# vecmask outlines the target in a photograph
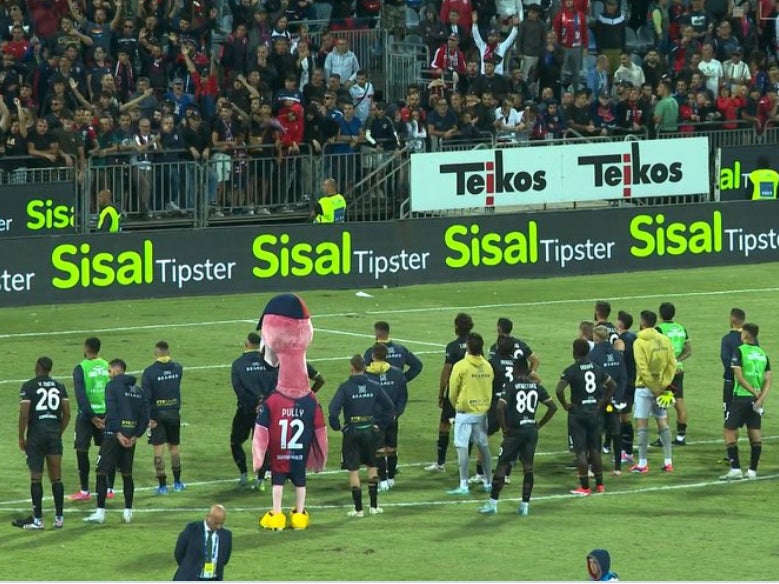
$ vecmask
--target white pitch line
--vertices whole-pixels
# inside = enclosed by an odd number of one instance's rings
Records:
[[[684,490],[696,488],[733,486],[737,484],[748,484],[757,481],[775,480],[779,477],[779,473],[764,475],[751,480],[729,481],[717,480],[647,487],[626,490],[608,491],[588,497],[565,493],[535,496],[531,500],[534,504],[539,502],[566,499],[596,498],[607,496],[623,496],[668,491]],[[470,505],[483,504],[486,499],[457,499],[451,496],[448,500],[393,502],[387,502],[383,495],[381,507],[388,508],[433,507],[455,505]],[[134,513],[185,513],[204,511],[208,507],[173,507],[169,508],[133,508]],[[354,508],[352,504],[335,505],[331,504],[323,505],[305,505],[308,510],[328,510],[349,509]],[[267,503],[253,507],[230,507],[231,512],[255,512],[267,507]],[[81,509],[75,509],[68,507],[65,511],[69,513],[93,513],[93,508]],[[23,508],[4,508],[0,511],[25,513],[30,511],[28,506]],[[501,502],[518,502],[522,498],[502,498]],[[109,512],[119,514],[118,509]]]
[[[183,328],[222,325],[244,323],[257,321],[248,321],[244,319],[238,320],[206,321],[201,322],[179,323],[170,323],[150,325],[127,326],[97,329],[77,330],[44,331],[36,332],[0,334],[0,339],[6,339],[30,337],[53,336],[59,335],[92,334],[114,332],[123,332],[141,330],[151,330],[163,328]]]
[[[237,478],[230,478],[228,479],[216,479],[204,481],[195,481],[187,484],[188,487],[208,486],[229,483],[233,483],[237,482]],[[346,474],[348,471],[337,469],[327,470],[318,473],[308,473],[308,478],[312,478],[331,475]],[[718,444],[723,442],[720,438],[711,440],[693,441],[688,442],[689,446]],[[29,502],[29,498],[5,501],[0,501],[0,511],[6,510],[5,505],[11,505]],[[537,452],[534,456],[556,456],[569,454],[569,450],[561,451]],[[430,461],[399,464],[399,468],[411,468],[429,465]],[[154,491],[157,486],[147,486],[145,487],[136,487],[134,492]],[[763,436],[762,441],[771,441],[779,439],[779,435]],[[743,437],[738,440],[743,442],[747,439]],[[115,493],[121,493],[122,489],[117,489]],[[51,497],[44,497],[44,500],[49,500]],[[498,459],[495,455],[494,459]]]
[[[315,327],[315,331],[338,335],[349,336],[354,337],[375,339],[375,335],[363,333],[356,333],[348,331],[345,331]],[[405,343],[445,348],[446,345],[438,343],[398,338],[393,336],[391,340]]]
[[[192,366],[184,366],[184,369],[189,372],[194,371],[204,370],[223,369],[230,368],[233,364],[216,364],[212,365]],[[327,357],[309,359],[306,361],[313,363],[321,362],[342,361],[347,362],[353,355],[345,355],[347,356]],[[23,383],[29,380],[29,378],[23,379],[12,379],[0,380],[0,384]],[[418,351],[414,353],[417,355],[436,354],[440,354],[440,351]],[[136,375],[142,373],[142,370],[136,371],[128,371],[127,374]]]
[[[445,311],[529,307],[590,302],[594,302],[607,298],[610,302],[619,301],[707,296],[714,296],[734,294],[768,293],[779,291],[779,287],[767,288],[734,289],[714,291],[678,293],[634,295],[611,297],[605,295],[595,298],[565,299],[510,303],[502,303],[478,305],[444,306],[439,306],[355,312],[333,313],[314,314],[311,318],[323,318],[353,316],[434,312]]]

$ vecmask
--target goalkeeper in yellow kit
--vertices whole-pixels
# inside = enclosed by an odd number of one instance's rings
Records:
[[[639,453],[638,463],[631,468],[631,472],[643,474],[649,471],[647,459],[649,436],[647,424],[649,416],[655,417],[664,451],[664,463],[661,469],[666,472],[673,472],[671,431],[668,425],[666,408],[673,406],[674,400],[671,384],[676,372],[677,365],[673,346],[668,338],[655,329],[658,317],[654,312],[646,310],[640,314],[640,330],[634,343],[633,350],[636,367],[634,418],[636,419]]]

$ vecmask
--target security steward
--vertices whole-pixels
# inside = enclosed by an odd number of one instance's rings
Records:
[[[312,212],[315,216],[314,223],[336,223],[345,222],[347,202],[343,196],[338,191],[336,182],[332,177],[324,180],[322,188],[324,193],[317,203],[316,203]]]
[[[113,233],[121,231],[121,214],[118,207],[112,201],[112,194],[110,190],[105,189],[98,192],[98,203],[99,211],[97,229],[100,232]]]

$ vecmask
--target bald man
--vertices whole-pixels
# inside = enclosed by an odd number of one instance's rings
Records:
[[[222,505],[216,504],[211,507],[204,520],[188,523],[179,536],[174,553],[178,568],[172,580],[177,581],[217,580],[222,582],[224,569],[230,559],[232,544],[232,535],[231,531],[223,527],[226,519],[226,510]]]

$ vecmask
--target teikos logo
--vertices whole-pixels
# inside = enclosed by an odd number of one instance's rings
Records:
[[[605,185],[610,187],[623,186],[623,197],[631,197],[633,185],[661,185],[666,182],[677,183],[683,179],[682,162],[674,162],[667,164],[661,161],[648,163],[642,162],[641,157],[641,142],[635,141],[630,143],[630,152],[587,156],[578,156],[578,162],[579,166],[592,166],[594,187],[601,187]]]
[[[543,191],[547,185],[545,169],[532,172],[515,169],[504,169],[503,150],[494,150],[494,160],[485,162],[444,164],[439,165],[439,173],[443,175],[454,174],[456,181],[455,192],[457,196],[470,195],[486,195],[482,205],[489,206],[495,205],[494,195],[506,193],[511,194],[532,191]],[[474,201],[474,206],[479,206],[481,202]]]
[[[28,230],[35,231],[45,229],[68,229],[75,226],[75,211],[73,205],[57,205],[50,199],[35,199],[29,201],[26,208],[28,219],[26,225]]]
[[[153,240],[142,240],[139,248],[116,251],[101,251],[88,243],[58,245],[51,252],[51,263],[56,272],[52,280],[53,287],[60,289],[119,286],[147,286],[156,284],[171,285],[181,289],[191,283],[207,281],[228,281],[233,279],[236,262],[222,262],[209,259],[194,263],[183,263],[174,258],[157,258],[155,254],[155,245]]]
[[[255,278],[262,279],[277,277],[335,276],[353,274],[370,274],[377,282],[384,274],[423,271],[428,268],[430,252],[410,252],[403,249],[393,255],[381,255],[370,249],[353,249],[352,234],[348,231],[343,231],[339,237],[314,243],[306,241],[295,242],[290,234],[263,234],[256,237],[252,244],[252,253],[258,264],[251,270]]]

